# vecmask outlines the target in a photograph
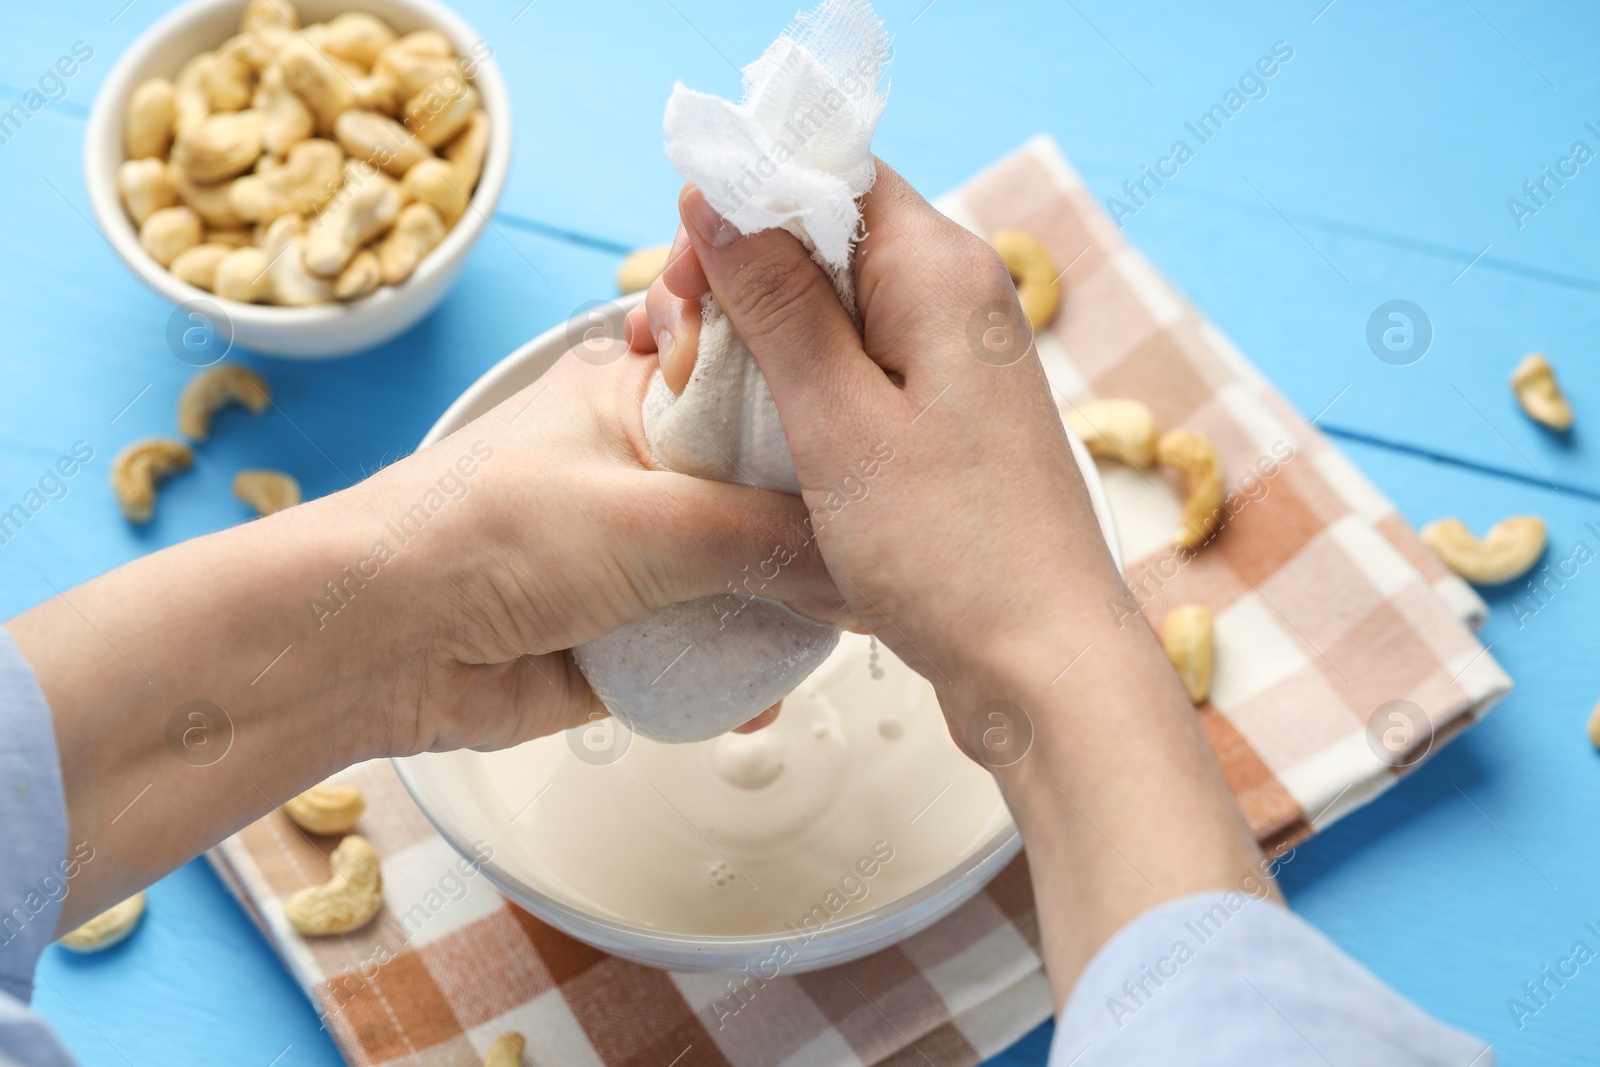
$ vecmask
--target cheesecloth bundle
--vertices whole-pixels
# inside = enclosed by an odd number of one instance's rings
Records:
[[[780,226],[797,236],[827,273],[848,312],[857,313],[849,256],[862,227],[858,201],[876,178],[870,142],[887,97],[878,87],[891,50],[882,23],[864,0],[828,0],[804,14],[743,71],[744,99],[738,104],[675,85],[664,119],[668,157],[682,177],[700,187],[709,204],[745,234]],[[839,639],[836,628],[801,617],[779,602],[756,595],[788,557],[774,546],[775,555],[749,561],[745,580],[723,594],[668,606],[573,650],[578,665],[605,705],[639,734],[669,743],[705,740],[738,726],[794,690],[830,653]],[[801,490],[769,389],[753,357],[714,298],[706,297],[695,369],[681,397],[672,395],[658,371],[652,378],[642,411],[647,438],[657,462],[678,472],[797,494]]]

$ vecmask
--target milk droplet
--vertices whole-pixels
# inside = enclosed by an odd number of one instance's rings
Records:
[[[750,734],[727,733],[715,742],[712,759],[715,772],[725,781],[739,789],[756,790],[769,784],[779,776],[784,767],[782,739],[771,728]]]

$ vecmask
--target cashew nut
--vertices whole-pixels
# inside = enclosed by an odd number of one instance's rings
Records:
[[[127,159],[165,158],[172,142],[176,117],[176,96],[173,84],[165,79],[150,79],[137,86],[130,97],[125,123],[124,138]]]
[[[146,892],[140,891],[60,937],[59,943],[65,948],[78,953],[93,953],[108,949],[124,941],[138,925],[146,907]]]
[[[297,480],[285,473],[271,470],[246,470],[238,473],[233,481],[233,490],[236,497],[256,510],[259,515],[270,515],[302,503],[303,495]],[[296,817],[295,822],[306,825]],[[331,830],[317,832],[343,832],[339,831]]]
[[[1591,715],[1588,726],[1588,735],[1592,745],[1600,750],[1600,704],[1597,704]]]
[[[1486,538],[1479,539],[1459,518],[1448,518],[1426,525],[1421,532],[1422,540],[1450,570],[1473,584],[1491,586],[1514,580],[1529,571],[1544,552],[1547,540],[1545,523],[1536,516],[1511,516],[1491,527]]]
[[[269,299],[271,292],[270,280],[267,275],[268,259],[263,249],[252,245],[235,249],[218,263],[214,273],[213,292],[220,297],[245,303],[263,302]]]
[[[338,115],[352,104],[353,88],[349,78],[324,55],[303,38],[289,42],[279,53],[277,61],[287,86],[306,102],[316,120],[318,130],[324,135],[331,134]]]
[[[447,226],[453,226],[467,208],[470,197],[460,184],[460,177],[454,165],[445,160],[436,158],[422,161],[407,171],[401,182],[401,190],[405,200],[426,203],[433,207]]]
[[[1015,284],[1019,302],[1032,327],[1036,332],[1048,325],[1057,313],[1061,297],[1058,269],[1045,246],[1034,237],[1020,230],[1002,230],[993,235],[991,243],[1002,259]]]
[[[1158,439],[1157,458],[1162,465],[1171,467],[1179,473],[1183,486],[1185,498],[1180,526],[1174,536],[1174,543],[1181,548],[1194,549],[1206,542],[1219,526],[1223,515],[1222,471],[1214,448],[1209,440],[1194,432],[1182,429],[1170,431]]]
[[[305,261],[309,270],[325,277],[336,277],[347,265],[358,250],[387,231],[395,222],[401,206],[401,194],[398,184],[369,165],[354,165],[346,171],[346,183],[338,198],[314,221],[306,241]]]
[[[466,128],[478,106],[478,94],[457,69],[453,69],[440,76],[408,99],[403,108],[404,123],[427,145],[435,149],[450,141]]]
[[[352,159],[373,163],[395,177],[403,177],[415,164],[435,157],[431,149],[403,125],[376,111],[353,108],[342,113],[335,122],[335,137]]]
[[[256,62],[260,52],[257,42],[244,34],[229,39],[216,49],[211,63],[205,68],[201,80],[212,112],[233,112],[247,107],[253,97],[257,71]]]
[[[1554,375],[1553,369],[1545,357],[1537,353],[1531,353],[1524,358],[1511,375],[1511,385],[1524,412],[1536,421],[1553,430],[1564,431],[1572,427],[1573,415],[1570,405]]]
[[[240,215],[233,206],[231,198],[231,183],[204,184],[193,181],[186,170],[179,164],[170,164],[168,168],[175,180],[181,200],[199,215],[207,227],[229,230],[237,229],[245,225],[247,220]]]
[[[167,267],[178,254],[202,241],[203,229],[201,218],[186,205],[160,209],[152,213],[140,227],[139,240],[142,247],[163,267]]]
[[[275,62],[263,71],[252,106],[265,115],[263,142],[266,152],[272,155],[282,155],[294,145],[310,136],[313,131],[314,121],[312,114],[305,102],[289,88],[284,79],[281,67]]]
[[[151,438],[129,444],[117,454],[111,466],[110,479],[114,495],[126,517],[135,523],[148,523],[153,516],[157,485],[168,475],[189,469],[193,463],[193,452],[187,444],[167,438]]]
[[[191,180],[204,184],[213,184],[237,176],[250,168],[262,154],[265,124],[265,113],[252,109],[243,111],[211,115],[180,132],[172,152],[173,161],[181,165]]]
[[[297,931],[308,936],[327,936],[348,933],[361,928],[375,917],[383,904],[381,866],[378,854],[369,842],[358,835],[345,836],[329,857],[332,875],[328,883],[299,890],[285,903],[285,915]]]
[[[423,30],[404,35],[393,44],[381,50],[373,65],[373,73],[385,75],[393,81],[397,98],[408,100],[442,76],[451,73],[461,74],[462,70],[449,41],[437,31]]]
[[[1213,665],[1214,626],[1211,612],[1201,605],[1187,605],[1170,610],[1162,621],[1160,639],[1192,703],[1197,706],[1204,704],[1208,697]]]
[[[1121,461],[1142,469],[1150,467],[1156,460],[1159,430],[1155,417],[1147,405],[1133,399],[1102,399],[1065,411],[1067,423],[1093,456]]]
[[[249,229],[241,227],[236,229],[207,229],[206,239],[208,243],[224,245],[231,250],[253,245],[254,241],[253,233]]]
[[[376,290],[382,282],[382,269],[376,253],[368,249],[364,249],[355,255],[335,280],[333,294],[337,300],[346,301],[366,295]]]
[[[269,262],[267,273],[273,302],[286,306],[307,306],[327,302],[332,298],[332,282],[307,270],[304,257],[306,244],[304,219],[297,214],[282,215],[270,225],[265,236],[263,249]]]
[[[522,1034],[515,1032],[501,1033],[487,1050],[483,1062],[483,1067],[523,1067],[524,1062],[525,1039]]]
[[[359,64],[364,69],[371,69],[381,51],[396,41],[396,34],[385,22],[366,12],[350,11],[337,16],[327,22],[328,34],[324,49],[329,55]]]
[[[230,204],[242,219],[269,222],[285,214],[313,215],[324,207],[338,190],[343,179],[344,154],[338,145],[330,141],[315,138],[300,141],[291,147],[284,162],[261,173],[244,176],[231,183]]]
[[[379,245],[377,250],[385,282],[390,285],[398,285],[408,279],[422,258],[444,238],[446,229],[439,215],[431,206],[421,203],[412,203],[402,208],[391,232]]]
[[[345,834],[352,830],[365,807],[364,799],[359,788],[352,785],[321,783],[296,796],[283,805],[283,811],[296,825],[311,833],[328,835]]]
[[[174,79],[175,107],[174,130],[176,135],[180,137],[203,122],[210,114],[209,96],[204,85],[207,69],[214,58],[214,52],[206,51],[195,55],[180,68]]]
[[[298,12],[291,0],[249,0],[242,15],[240,28],[243,33],[281,33],[295,31],[300,25]]]
[[[624,295],[649,289],[665,268],[671,246],[660,245],[637,249],[626,256],[617,270],[616,283],[619,294]]]
[[[179,431],[193,440],[207,439],[214,414],[230,402],[239,403],[255,414],[261,414],[270,406],[271,392],[266,382],[256,373],[241,366],[228,364],[209,367],[192,378],[180,396],[177,411]]]
[[[474,112],[465,129],[444,148],[444,155],[457,169],[459,186],[469,195],[476,186],[481,175],[489,144],[490,125],[487,113],[481,109]]]
[[[218,263],[234,250],[225,244],[207,242],[188,248],[175,257],[169,267],[172,274],[181,281],[208,291],[213,290],[215,273]]]
[[[118,189],[123,204],[135,226],[141,226],[156,211],[179,204],[179,192],[177,182],[166,164],[159,158],[128,159],[118,167]]]

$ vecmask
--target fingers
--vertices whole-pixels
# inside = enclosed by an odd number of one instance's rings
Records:
[[[697,301],[710,290],[709,282],[684,228],[680,225],[661,277],[669,291],[681,298]]]
[[[649,333],[654,338],[665,383],[674,394],[681,396],[690,378],[696,362],[702,317],[701,306],[698,299],[684,299],[670,292],[662,279],[658,278],[649,291],[644,305]]]
[[[639,472],[632,509],[644,499],[653,536],[641,543],[649,556],[642,569],[653,577],[661,604],[726,593],[767,597],[786,602],[805,615],[833,622],[850,622],[841,596],[822,560],[806,518],[806,508],[800,499],[786,494],[666,472]]]
[[[752,733],[774,723],[782,707],[782,701],[780,700],[755,717],[736,728],[731,732],[745,734]]]
[[[714,211],[697,188],[689,184],[680,197],[680,209],[690,241],[718,301],[756,359],[774,395],[787,432],[793,426],[816,424],[838,413],[842,395],[859,399],[878,389],[894,389],[862,349],[861,339],[825,274],[791,233],[776,229],[744,236]]]

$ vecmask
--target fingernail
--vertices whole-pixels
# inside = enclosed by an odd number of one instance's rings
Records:
[[[713,209],[699,189],[691,187],[685,194],[683,200],[683,213],[686,224],[693,229],[703,242],[715,249],[726,247],[741,236],[736,227]]]
[[[686,388],[693,369],[694,361],[694,351],[687,346],[677,346],[670,331],[664,329],[659,336],[658,346],[664,383],[675,396],[681,396]]]

